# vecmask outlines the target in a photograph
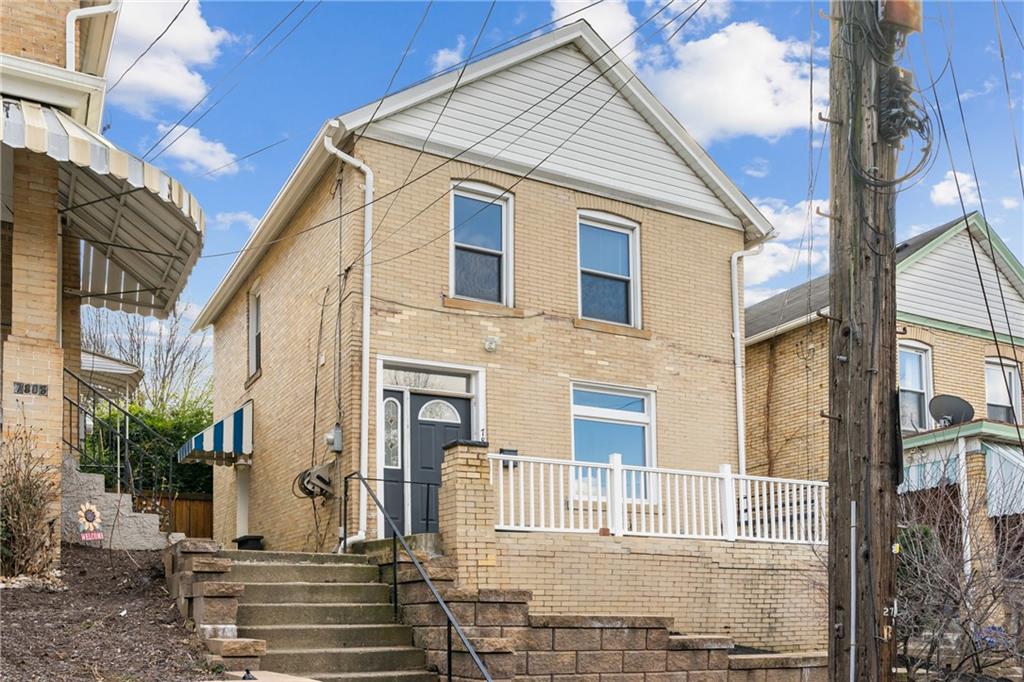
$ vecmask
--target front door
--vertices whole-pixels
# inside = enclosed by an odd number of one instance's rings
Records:
[[[438,520],[438,498],[441,480],[441,465],[443,458],[443,446],[455,440],[471,438],[471,407],[469,398],[442,397],[411,393],[409,414],[411,419],[410,440],[410,469],[409,473],[411,500],[410,508],[412,533],[436,531]]]

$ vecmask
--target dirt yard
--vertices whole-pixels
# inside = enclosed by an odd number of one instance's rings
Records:
[[[111,682],[219,679],[207,670],[203,661],[204,648],[195,635],[178,623],[174,604],[166,591],[160,552],[113,552],[65,544],[62,549],[62,576],[68,590],[60,592],[40,592],[25,588],[0,590],[0,680],[85,680]]]

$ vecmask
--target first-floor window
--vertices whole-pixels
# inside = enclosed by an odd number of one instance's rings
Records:
[[[985,374],[986,380],[986,389],[987,415],[990,419],[1013,424],[1021,419],[1021,385],[1020,368],[1014,361],[1001,358],[988,358],[986,362]]]
[[[583,462],[608,463],[611,454],[620,453],[623,465],[648,466],[653,462],[652,444],[653,406],[653,394],[647,392],[613,389],[577,384],[572,387],[572,401],[574,460]]]
[[[899,367],[900,413],[901,429],[905,431],[918,431],[928,428],[928,405],[930,385],[930,349],[923,344],[913,343],[901,343],[899,347]]]

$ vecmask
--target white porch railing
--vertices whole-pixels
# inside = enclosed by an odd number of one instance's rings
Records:
[[[497,530],[596,533],[658,537],[764,541],[814,544],[827,543],[827,483],[822,482],[734,475],[727,464],[715,473],[622,465],[617,454],[606,464],[489,454],[490,478],[496,494]]]

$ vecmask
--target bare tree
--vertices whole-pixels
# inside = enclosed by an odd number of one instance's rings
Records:
[[[950,452],[948,457],[932,460],[931,468],[910,481],[912,491],[899,497],[900,546],[897,558],[897,609],[895,621],[899,652],[907,669],[908,679],[967,679],[1006,673],[1014,667],[1024,665],[1024,468],[1015,460],[1000,465],[999,455],[972,454],[965,457]]]
[[[185,306],[181,305],[165,320],[161,320],[100,309],[82,309],[82,349],[115,356],[144,370],[144,377],[138,389],[137,400],[148,407],[160,411],[169,411],[178,406],[209,401],[212,392],[210,356],[206,332],[192,334],[184,314]]]

